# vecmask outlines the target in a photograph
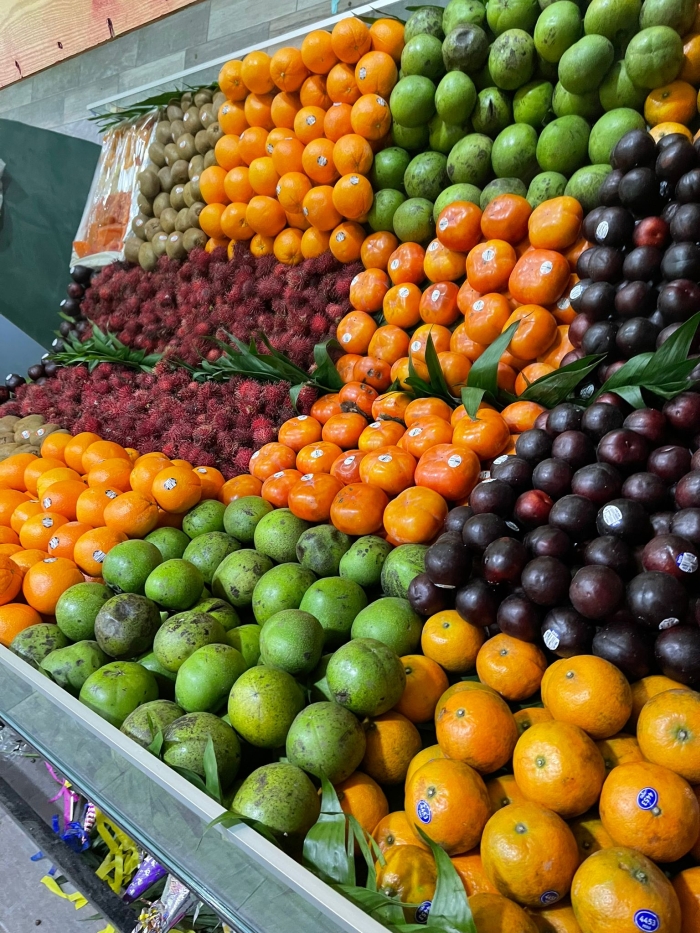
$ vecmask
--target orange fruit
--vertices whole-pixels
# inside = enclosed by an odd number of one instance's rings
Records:
[[[430,761],[413,773],[406,783],[405,798],[405,810],[409,821],[413,820],[428,836],[451,856],[462,854],[473,848],[478,843],[491,812],[491,805],[482,777],[465,762],[445,758]]]
[[[26,453],[12,455],[0,463],[0,490],[12,489],[19,491],[25,491],[24,474],[26,469],[34,460],[38,459],[34,454]]]
[[[412,777],[423,765],[436,760],[446,758],[438,744],[423,749],[414,756],[409,765],[406,776],[406,784]]]
[[[301,230],[290,228],[283,230],[277,235],[274,241],[273,251],[276,259],[280,262],[289,265],[296,265],[303,259],[303,255],[301,251],[301,245],[302,235]]]
[[[221,68],[218,79],[219,87],[229,100],[243,100],[247,96],[248,90],[243,81],[241,76],[242,62],[238,60],[232,60],[225,63]]]
[[[353,64],[357,63],[363,55],[371,49],[371,39],[369,28],[360,20],[353,16],[341,20],[334,25],[331,35],[331,46],[334,54],[342,62]]]
[[[135,491],[129,491],[109,501],[103,512],[103,519],[106,526],[113,531],[121,532],[132,538],[142,538],[155,528],[158,520],[158,509],[153,499]],[[198,493],[197,502],[201,494],[201,484],[198,477],[196,488]],[[171,467],[170,472],[181,469]],[[185,509],[170,509],[174,511],[185,511]]]
[[[421,905],[404,908],[404,916],[407,921],[417,920],[422,916],[421,909],[424,904],[430,904],[435,892],[437,881],[437,871],[433,855],[424,848],[411,844],[390,848],[384,856],[383,862],[376,862],[376,878],[377,890],[380,894],[410,905]]]
[[[538,691],[547,663],[544,653],[535,645],[502,633],[500,633],[484,643],[476,657],[476,670],[481,681],[492,687],[508,701],[521,701],[531,696]]]
[[[422,655],[408,655],[401,658],[406,676],[406,685],[400,700],[394,707],[394,711],[401,714],[414,723],[428,722],[433,718],[438,701],[448,687],[447,675],[436,661]]]
[[[338,139],[333,148],[333,162],[338,173],[343,176],[353,173],[365,175],[369,173],[374,159],[372,149],[367,140],[357,134],[351,132]]]
[[[484,643],[485,637],[483,628],[466,621],[454,610],[444,610],[429,617],[422,630],[421,647],[424,655],[434,661],[446,671],[454,673],[467,673],[473,670],[479,650]]]
[[[250,495],[260,495],[262,487],[262,481],[251,475],[247,474],[243,474],[225,482],[219,491],[217,498],[226,505],[238,498]]]
[[[279,133],[280,130],[285,131],[292,130],[295,116],[301,106],[299,95],[294,93],[280,92],[273,97],[270,107],[270,116],[275,126],[275,130],[270,131],[266,143],[267,154],[271,155],[276,141],[287,137],[288,132]],[[272,132],[277,132],[277,136],[273,137]]]
[[[309,74],[309,70],[303,60],[301,51],[294,47],[285,47],[276,51],[272,57],[269,67],[270,76],[275,84],[283,91],[290,92],[297,91]]]
[[[40,454],[41,458],[56,459],[65,462],[64,455],[64,450],[66,446],[72,439],[71,435],[64,431],[55,431],[46,437],[41,445]]]
[[[100,486],[109,485],[118,490],[124,492],[130,489],[130,475],[132,471],[131,461],[120,458],[112,458],[103,461],[91,469],[87,475],[87,486]]]
[[[227,135],[237,137],[245,130],[248,124],[245,114],[245,107],[243,101],[239,102],[226,101],[218,108],[217,117],[221,130]],[[216,174],[210,174],[207,178],[207,183],[216,184]],[[210,193],[214,198],[215,194],[215,188],[211,188]]]
[[[470,898],[470,907],[474,921],[478,926],[479,933],[500,933],[507,930],[518,931],[518,933],[536,933],[537,929],[535,923],[522,908],[509,899],[497,893],[481,892]]]
[[[221,218],[226,206],[222,204],[211,204],[204,207],[200,213],[199,218],[200,228],[211,238],[222,238],[224,234],[221,225]]]
[[[404,782],[411,759],[421,750],[421,735],[411,721],[398,712],[392,710],[371,720],[365,727],[366,751],[360,767],[380,784],[397,784]]]
[[[41,505],[37,499],[26,499],[15,508],[10,519],[10,525],[13,531],[19,534],[25,521],[42,511]]]
[[[65,468],[65,463],[61,460],[57,458],[36,458],[29,463],[24,472],[24,485],[27,491],[33,495],[37,495],[37,482],[39,477],[50,470],[61,468]],[[10,493],[10,490],[5,491]],[[16,490],[11,491],[16,493]]]
[[[19,543],[16,544],[12,543],[4,543],[0,545],[0,554],[5,555],[3,556],[11,557],[17,553],[23,552],[23,549]]]
[[[334,162],[334,144],[330,139],[320,138],[309,143],[305,148],[302,158],[302,164],[307,177],[317,184],[332,184],[338,176]],[[303,195],[298,204],[297,213],[302,211]],[[311,188],[310,184],[304,189],[304,195]]]
[[[700,919],[700,866],[695,866],[680,872],[672,881],[673,888],[679,901],[682,916],[681,933],[696,933]]]
[[[398,64],[401,58],[401,53],[404,46],[404,27],[399,19],[381,18],[374,21],[370,28],[371,45],[374,50],[387,52],[394,60]]]
[[[384,513],[385,529],[391,542],[395,544],[424,544],[430,542],[440,530],[448,513],[448,507],[444,498],[432,488],[417,485],[404,490],[391,500]],[[369,455],[367,459],[376,455],[378,458],[384,455],[381,448]],[[401,448],[383,448],[392,451],[391,456],[396,460],[396,454],[392,452]],[[362,476],[364,459],[359,469]],[[386,490],[391,496],[391,489]]]
[[[482,460],[492,458],[500,454],[510,439],[510,432],[504,419],[499,413],[490,409],[480,409],[476,414],[475,419],[463,418],[457,423],[453,436],[453,444],[470,448]]]
[[[100,486],[94,486],[84,490],[78,497],[75,510],[77,521],[85,523],[93,527],[104,526],[104,510],[109,503],[119,495],[120,491],[108,485]]]
[[[22,550],[10,556],[10,558],[20,568],[23,574],[32,566],[36,563],[48,557],[48,552],[40,549],[35,548]]]
[[[274,197],[276,193],[276,188],[280,177],[276,171],[272,160],[269,156],[265,156],[254,159],[249,166],[248,179],[252,189],[256,194]]]
[[[275,236],[282,231],[286,224],[286,217],[283,208],[276,199],[265,196],[257,195],[249,201],[245,214],[245,222],[253,232],[268,236]]]
[[[332,47],[332,38],[330,33],[324,30],[313,30],[304,37],[300,49],[302,61],[308,70],[316,74],[327,74],[336,63],[337,59]]]
[[[334,786],[342,809],[344,813],[354,816],[366,832],[371,835],[377,825],[389,812],[389,806],[383,791],[371,777],[356,770],[346,780]]]
[[[76,520],[76,510],[78,498],[86,489],[85,484],[78,480],[72,479],[66,479],[53,483],[44,492],[40,479],[40,502],[44,510],[63,515],[70,521]]]
[[[345,63],[340,62],[331,69],[327,76],[326,85],[327,92],[332,102],[345,104],[351,106],[362,95],[355,79],[354,68]],[[351,120],[350,127],[347,131],[352,132]]]
[[[325,112],[333,103],[327,93],[326,80],[324,76],[313,74],[306,78],[301,87],[299,94],[301,106],[306,107],[313,106],[318,107]]]
[[[42,550],[48,551],[48,543],[59,527],[69,522],[69,518],[61,514],[45,511],[36,514],[27,520],[23,525],[19,535],[20,544],[26,549],[38,548]]]
[[[469,898],[475,895],[483,893],[497,893],[495,886],[490,882],[484,871],[479,848],[477,847],[461,855],[453,857],[451,861],[459,876]]]
[[[19,544],[19,538],[18,533],[13,530],[13,529],[6,526],[0,526],[0,545],[5,544]]]
[[[23,574],[18,564],[12,561],[8,555],[0,555],[0,606],[4,605],[12,601],[17,595],[22,587]]]
[[[201,489],[201,499],[216,499],[225,482],[223,474],[216,468],[209,466],[195,466],[194,471],[200,479]]]
[[[289,137],[275,143],[271,156],[275,168],[279,175],[281,176],[290,171],[303,171],[303,160],[304,144],[294,137],[294,138]]]
[[[687,125],[697,113],[697,92],[693,85],[683,80],[676,80],[666,85],[656,88],[649,93],[644,104],[644,118],[651,128],[666,122],[675,122]]]
[[[600,797],[600,817],[603,825],[617,844],[634,848],[658,862],[675,861],[687,853],[693,846],[700,830],[700,807],[691,787],[683,778],[661,765],[639,761],[618,766],[612,770],[605,781]]]
[[[578,816],[587,811],[597,800],[606,774],[602,755],[593,742],[580,728],[571,724],[553,721],[533,725],[521,735],[513,753],[513,767],[514,775],[520,789],[527,798],[543,806],[547,805],[565,819]]]
[[[105,527],[100,527],[87,532],[79,538],[74,547],[74,561],[82,571],[90,576],[97,577],[101,575],[103,563],[107,553],[116,545],[127,540],[127,535],[120,531]]]
[[[515,778],[512,774],[507,774],[492,778],[486,782],[486,786],[492,806],[493,812],[511,804],[527,802],[527,797],[519,787]]]
[[[344,263],[354,262],[360,259],[362,245],[365,237],[365,230],[359,223],[351,221],[342,222],[332,231],[329,242],[330,251],[337,260]],[[391,381],[387,380],[387,387]]]
[[[249,166],[252,161],[256,158],[268,155],[267,150],[267,139],[270,132],[265,127],[259,126],[250,126],[241,133],[239,140],[239,152],[244,163]]]
[[[325,115],[325,111],[316,106],[310,106],[301,108],[296,115],[294,121],[294,131],[298,139],[305,145],[316,139],[323,136],[323,124]]]
[[[632,699],[632,710],[629,722],[630,731],[636,731],[639,714],[647,701],[653,696],[667,690],[686,689],[682,684],[663,675],[650,675],[637,681],[631,685]]]
[[[57,602],[60,597],[68,588],[84,581],[83,575],[72,560],[60,557],[48,557],[32,566],[25,574],[22,585],[23,593],[28,605],[43,615],[54,615]]]
[[[11,519],[16,509],[21,505],[30,501],[31,497],[24,491],[13,489],[0,489],[0,525],[11,527],[12,525]]]
[[[261,483],[278,470],[294,468],[296,459],[294,451],[285,445],[275,442],[263,446],[252,455],[249,465],[250,471]],[[323,453],[315,455],[312,459],[314,463],[323,458]],[[301,472],[314,472],[311,470],[305,469]],[[318,472],[327,472],[324,468]]]
[[[0,607],[0,644],[9,647],[15,636],[29,626],[41,623],[42,619],[38,612],[28,605],[21,603],[7,603]]]
[[[585,860],[576,873],[571,888],[571,901],[574,913],[583,931],[622,929],[636,931],[643,922],[649,930],[682,931],[679,901],[673,887],[661,870],[649,859],[638,851],[623,847],[602,848]]]
[[[398,72],[395,62],[389,53],[375,50],[367,53],[358,61],[355,70],[355,76],[357,84],[363,95],[368,94],[376,94],[387,100],[398,78]]]
[[[537,707],[531,707],[518,710],[514,713],[519,735],[536,723],[552,721],[553,717],[549,711],[543,708]]]
[[[187,511],[199,502],[202,494],[202,485],[198,475],[191,469],[170,466],[163,469],[154,478],[151,493],[160,507],[170,512],[183,513]]]
[[[595,744],[603,757],[607,773],[619,765],[644,760],[636,736],[621,732],[607,739],[599,740]]]
[[[437,706],[435,717],[436,732],[438,743],[448,757],[464,762],[480,772],[487,773],[495,771],[509,761],[518,740],[517,726],[508,705],[499,697],[484,690],[469,690],[455,694],[448,699],[441,699]]]
[[[124,447],[114,442],[101,440],[93,443],[87,447],[81,459],[82,465],[82,473],[86,474],[94,467],[106,460],[117,458],[121,458],[130,462],[130,458]]]
[[[353,105],[351,116],[351,124],[354,132],[368,140],[375,141],[383,139],[391,129],[391,113],[388,102],[379,93],[363,93]]]
[[[350,220],[358,220],[366,215],[372,206],[374,196],[371,184],[367,178],[360,174],[354,173],[343,175],[334,186],[332,198],[334,206],[339,213]]]
[[[576,841],[568,826],[556,813],[535,803],[511,804],[497,811],[486,824],[481,841],[481,854],[485,872],[500,893],[523,905],[535,907],[554,903],[567,895],[579,861]]]
[[[227,174],[226,170],[218,166],[214,165],[203,170],[200,176],[200,191],[204,202],[208,204],[215,203],[227,203],[229,199],[226,192],[224,183]],[[229,104],[224,106],[232,107],[235,105]]]
[[[576,819],[569,821],[569,825],[575,837],[579,851],[579,863],[583,861],[595,852],[603,848],[614,847],[615,843],[596,814],[597,810],[593,810]]]
[[[93,529],[91,525],[77,521],[67,523],[56,530],[56,532],[48,542],[47,550],[50,557],[64,557],[72,560],[75,543],[85,533]]]
[[[629,717],[632,704],[629,684],[619,669],[604,659],[588,655],[582,655],[556,661],[545,672],[541,682],[542,700],[555,719],[577,725],[595,739],[606,738],[620,731]]]
[[[700,693],[686,689],[677,689],[659,693],[649,699],[642,709],[637,724],[637,737],[642,754],[648,761],[668,767],[694,785],[700,782]]]
[[[401,810],[391,812],[381,819],[372,833],[374,839],[381,851],[385,854],[394,847],[408,845],[415,846],[428,850],[426,844],[416,836],[405,812]]]
[[[254,51],[245,56],[242,61],[240,71],[241,78],[248,90],[258,94],[268,93],[275,87],[270,72],[271,59],[264,51]]]

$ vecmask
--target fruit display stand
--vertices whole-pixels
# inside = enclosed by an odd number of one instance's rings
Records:
[[[0,646],[0,717],[30,743],[117,824],[205,902],[237,933],[282,933],[292,928],[311,933],[381,933],[383,927],[252,829],[242,824],[229,829],[206,827],[225,810],[201,791],[5,648]]]

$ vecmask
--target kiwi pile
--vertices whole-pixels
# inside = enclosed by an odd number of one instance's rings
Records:
[[[201,197],[198,179],[204,169],[217,164],[214,151],[217,141],[224,135],[217,120],[218,109],[227,100],[223,93],[202,89],[171,100],[162,119],[156,125],[155,140],[149,147],[149,163],[139,175],[138,213],[131,223],[132,235],[127,238],[124,245],[125,257],[128,261],[137,262],[148,272],[154,268],[159,257],[165,254],[174,259],[183,259],[192,248],[205,246],[209,237],[199,227],[199,214],[205,205]]]
[[[41,444],[49,434],[57,432],[62,433],[69,433],[56,424],[46,423],[43,415],[34,414],[21,418],[9,415],[0,418],[0,461],[14,454],[25,453],[32,453],[39,457]]]

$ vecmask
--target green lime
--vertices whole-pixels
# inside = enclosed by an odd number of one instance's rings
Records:
[[[240,542],[220,530],[199,535],[191,541],[182,557],[200,570],[206,584],[211,584],[215,571],[226,556],[241,548]]]
[[[407,151],[397,146],[392,146],[375,154],[370,177],[374,191],[387,188],[403,191],[403,176],[411,158]]]
[[[586,35],[568,48],[561,57],[558,70],[559,80],[566,90],[574,94],[585,94],[597,89],[614,60],[614,48],[611,42],[603,36],[595,35]]]
[[[565,51],[581,38],[583,28],[579,6],[570,0],[559,0],[559,2],[553,3],[541,12],[537,21],[534,32],[534,41],[537,52],[548,63],[558,63]]]
[[[162,563],[151,572],[145,583],[145,593],[147,597],[166,609],[178,612],[188,609],[196,603],[201,597],[204,585],[204,580],[201,571],[188,561],[181,559],[172,559]]]
[[[305,593],[316,580],[316,574],[297,563],[290,562],[277,565],[264,574],[258,581],[254,589],[252,599],[252,607],[255,618],[259,625],[263,625],[270,617],[283,610],[299,608]]]
[[[442,42],[434,36],[427,34],[420,34],[415,36],[406,43],[401,55],[401,68],[404,75],[421,75],[432,80],[438,79],[445,71],[442,54]]]
[[[296,608],[281,611],[270,617],[262,628],[260,639],[260,652],[263,663],[267,666],[283,670],[294,676],[308,674],[315,668],[321,657],[324,641],[324,630],[319,621],[309,613]]]
[[[495,84],[501,89],[513,91],[530,81],[533,75],[535,66],[535,47],[532,37],[522,29],[508,29],[497,38],[491,47],[489,55],[489,68]]]
[[[600,86],[598,92],[601,105],[606,112],[622,107],[630,108],[642,112],[647,94],[646,90],[638,87],[630,80],[624,60],[620,60],[611,67]]]
[[[456,201],[467,201],[480,206],[481,189],[473,185],[464,183],[460,183],[446,187],[436,201],[434,206],[433,213],[434,222],[437,223],[438,218],[443,209],[450,204]]]
[[[644,117],[636,111],[629,108],[619,108],[607,112],[598,120],[591,130],[588,148],[588,155],[591,163],[596,164],[609,163],[611,154],[618,141],[628,132],[634,129],[645,130],[646,126]]]
[[[394,232],[394,216],[398,208],[406,199],[405,195],[399,190],[388,188],[384,188],[377,191],[367,219],[372,230]]]
[[[435,224],[432,217],[433,202],[420,198],[411,198],[399,205],[394,215],[394,232],[401,242],[413,242],[422,243],[433,239],[435,232]]]
[[[507,30],[512,29],[519,29],[531,33],[540,13],[540,9],[537,0],[489,0],[487,7],[486,14],[488,25],[491,30],[497,37]]]
[[[163,558],[157,547],[152,543],[145,540],[134,539],[118,544],[108,552],[103,563],[103,577],[106,583],[117,593],[134,593],[143,594],[146,581],[151,572],[162,563]]]
[[[523,86],[516,91],[513,103],[513,115],[516,123],[525,123],[540,131],[551,114],[554,89],[550,81],[536,80]]]
[[[493,171],[497,177],[517,178],[524,182],[528,183],[537,171],[537,132],[529,124],[519,123],[510,126],[503,130],[494,141],[492,155]]]
[[[175,558],[181,558],[191,539],[184,532],[179,529],[168,527],[163,527],[156,529],[146,536],[145,540],[156,546],[161,553],[163,560],[167,560]]]
[[[324,630],[325,646],[327,650],[333,649],[349,639],[353,622],[358,613],[367,606],[367,597],[361,586],[349,579],[338,576],[323,578],[313,583],[306,591],[299,608],[317,618]]]
[[[437,115],[431,119],[429,126],[430,135],[429,140],[430,149],[437,153],[441,153],[445,155],[449,154],[454,145],[467,134],[467,130],[459,126],[447,123]]]
[[[94,626],[95,618],[105,602],[113,597],[113,592],[104,585],[96,583],[78,583],[64,591],[59,598],[55,611],[56,623],[60,631],[69,639],[73,641],[94,640]]]
[[[238,678],[230,692],[228,704],[228,712],[232,727],[245,741],[254,746],[265,748],[277,748],[283,745],[293,720],[305,705],[304,691],[291,675],[279,669],[254,665]]]
[[[414,128],[426,125],[435,112],[435,98],[436,86],[429,78],[419,75],[409,75],[400,79],[392,91],[390,98],[390,107],[393,120],[404,127]]]
[[[472,113],[472,124],[475,132],[494,138],[513,121],[513,114],[510,96],[497,87],[490,87],[479,92],[476,105]]]
[[[199,535],[211,532],[224,532],[224,514],[227,506],[215,499],[207,499],[200,502],[183,517],[182,530],[192,539]]]
[[[437,114],[445,123],[461,126],[468,120],[474,108],[476,101],[476,89],[472,80],[469,76],[460,71],[447,72],[438,85],[435,96],[435,103]]]
[[[683,43],[675,29],[661,25],[644,29],[632,38],[625,53],[625,66],[630,80],[639,87],[654,89],[674,81],[682,67],[684,58]]]
[[[582,117],[571,115],[558,118],[546,126],[541,133],[537,146],[537,160],[542,171],[559,173],[569,176],[586,162],[590,129],[589,125]]]

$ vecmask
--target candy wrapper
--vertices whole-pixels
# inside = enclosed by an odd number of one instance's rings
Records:
[[[141,913],[138,923],[132,933],[166,933],[182,920],[185,916],[198,902],[198,896],[194,894],[173,876],[169,875],[166,881],[164,890],[159,900],[155,902]]]
[[[132,879],[122,899],[127,903],[132,903],[139,898],[153,885],[167,874],[166,870],[150,855],[146,855]]]
[[[6,724],[0,723],[0,759],[10,760],[15,758],[24,757],[35,757],[37,753],[23,739]]]

